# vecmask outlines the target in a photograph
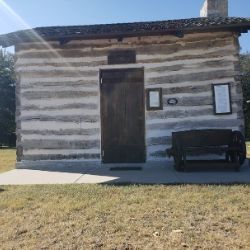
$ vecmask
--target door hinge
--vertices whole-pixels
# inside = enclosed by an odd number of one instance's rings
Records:
[[[103,80],[101,76],[100,81],[101,85],[103,81]]]

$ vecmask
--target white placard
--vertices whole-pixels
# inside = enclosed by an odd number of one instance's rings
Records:
[[[159,91],[150,91],[149,94],[149,104],[151,108],[155,108],[160,107],[160,95]]]
[[[215,113],[218,114],[231,113],[231,106],[230,99],[229,86],[228,84],[224,84],[222,85],[214,85],[214,89],[215,107]]]

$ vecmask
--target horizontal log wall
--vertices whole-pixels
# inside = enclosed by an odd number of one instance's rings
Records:
[[[217,38],[211,37],[210,44],[203,40],[200,42],[201,37],[196,37],[191,46],[187,45],[180,51],[175,52],[168,56],[164,65],[152,68],[146,68],[146,87],[150,88],[159,87],[163,88],[163,111],[148,111],[146,115],[147,145],[147,155],[149,160],[161,159],[166,157],[166,148],[171,146],[171,132],[176,131],[194,129],[219,128],[228,128],[238,130],[243,130],[244,124],[242,113],[242,98],[241,87],[239,79],[240,72],[238,70],[238,56],[239,50],[237,41],[237,37],[229,33],[225,36],[217,33]],[[213,106],[212,83],[230,83],[232,98],[232,114],[228,115],[214,115]],[[178,102],[177,106],[169,106],[167,102],[168,98],[176,98]],[[187,52],[186,48],[193,48]],[[189,44],[189,42],[185,43],[185,37],[183,44]],[[156,63],[158,59],[153,59]],[[144,56],[145,59],[149,56]]]
[[[171,145],[171,132],[180,130],[208,128],[223,128],[242,129],[244,125],[242,113],[242,96],[238,68],[238,56],[239,50],[237,34],[229,32],[216,32],[212,33],[189,34],[182,38],[171,36],[164,36],[125,38],[121,43],[115,39],[72,41],[62,46],[57,42],[30,43],[18,45],[16,49],[17,55],[16,70],[19,76],[17,88],[17,119],[18,151],[19,159],[32,160],[55,159],[67,159],[100,160],[101,131],[100,114],[99,70],[107,68],[118,68],[145,67],[145,88],[151,88],[159,87],[163,88],[163,111],[146,111],[146,132],[147,160],[160,160],[165,158],[165,149]],[[212,83],[230,83],[231,87],[233,113],[231,115],[215,116],[213,110]],[[137,64],[121,65],[107,65],[107,56],[109,51],[114,49],[135,49],[137,56]],[[177,106],[169,106],[166,101],[172,97],[177,98],[178,102]]]

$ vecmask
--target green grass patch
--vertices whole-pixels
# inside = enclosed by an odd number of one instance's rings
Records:
[[[14,149],[0,149],[0,173],[3,172],[8,171],[14,168],[15,168],[16,158],[16,150]]]
[[[4,186],[0,192],[0,245],[2,249],[181,249],[185,248],[192,249],[250,249],[250,239],[249,234],[250,222],[249,218],[250,204],[250,186],[190,186],[123,186],[93,185],[39,185],[35,186]]]

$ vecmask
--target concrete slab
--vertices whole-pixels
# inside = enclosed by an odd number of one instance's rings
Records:
[[[82,175],[81,173],[56,172],[48,171],[33,170],[19,169],[15,169],[10,171],[0,174],[0,185],[17,185],[44,184],[67,184],[76,182]]]
[[[120,183],[130,183],[157,184],[164,183],[173,184],[179,182],[175,172],[172,167],[163,167],[155,166],[150,168],[146,167],[141,170],[122,170],[110,171],[110,167],[104,167],[93,170],[89,170],[87,174],[82,175],[77,181],[77,183],[115,183],[113,184]]]
[[[176,172],[172,166],[172,164],[167,165],[158,163],[153,164],[149,167],[142,167],[142,170],[122,170],[110,171],[110,165],[103,165],[99,167],[78,168],[70,170],[70,166],[66,169],[64,168],[56,171],[24,169],[17,169],[4,173],[0,174],[0,185],[47,184],[92,183],[121,184],[234,184],[250,184],[250,168],[248,161],[242,167],[240,172],[236,172],[232,169],[228,169],[220,170],[216,169],[212,170],[205,170],[201,168],[195,171],[190,169],[188,172]]]
[[[83,174],[76,182],[76,183],[80,184],[94,184],[107,183],[117,181],[119,181],[119,177],[113,176],[104,175],[96,174]]]

